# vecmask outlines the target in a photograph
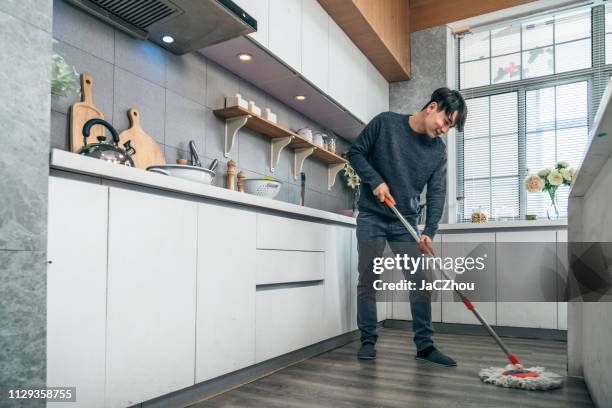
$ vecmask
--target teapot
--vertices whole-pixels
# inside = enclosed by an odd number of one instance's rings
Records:
[[[100,119],[90,119],[85,124],[82,131],[84,138],[84,146],[77,152],[80,154],[113,163],[125,165],[129,167],[134,167],[134,163],[131,157],[137,152],[131,145],[130,139],[124,143],[122,149],[119,145],[120,138],[117,132],[107,121]],[[112,143],[107,143],[105,135],[97,136],[98,143],[87,144],[87,138],[90,136],[91,128],[96,125],[101,125],[108,129],[112,136]]]

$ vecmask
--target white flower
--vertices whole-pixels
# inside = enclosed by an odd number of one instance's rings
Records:
[[[532,175],[528,177],[527,177],[525,181],[525,186],[528,192],[532,193],[541,191],[544,186],[544,180],[537,175]]]
[[[563,168],[565,169],[561,170],[561,175],[562,175],[564,180],[571,181],[573,175],[569,168]]]
[[[360,184],[360,180],[358,176],[355,175],[355,176],[347,178],[347,185],[353,189],[357,188]]]
[[[557,170],[553,170],[547,177],[548,182],[552,185],[556,186],[560,185],[563,181],[563,177],[561,173]]]
[[[557,163],[557,167],[562,168],[567,168],[569,167],[569,163],[565,161],[560,161]]]
[[[550,168],[546,168],[541,170],[536,174],[539,176],[543,178],[547,177],[548,175],[549,173],[550,175],[551,170]]]

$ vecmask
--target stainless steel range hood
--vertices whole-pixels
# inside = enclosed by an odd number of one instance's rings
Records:
[[[65,0],[110,24],[140,39],[147,39],[178,55],[197,50],[205,47],[248,34],[257,30],[257,21],[230,0]],[[170,43],[162,40],[165,36],[169,36],[174,40]]]

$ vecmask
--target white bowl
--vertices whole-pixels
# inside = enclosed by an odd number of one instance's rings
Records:
[[[147,170],[150,171],[184,179],[210,185],[215,175],[215,172],[204,168],[189,165],[169,164],[164,165],[157,165],[148,167]]]
[[[244,191],[247,193],[263,197],[270,198],[274,199],[279,192],[283,184],[279,180],[260,179],[252,178],[254,179],[243,179]]]

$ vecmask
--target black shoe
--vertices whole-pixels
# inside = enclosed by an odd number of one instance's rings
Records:
[[[419,351],[415,357],[416,360],[424,361],[443,366],[448,367],[452,367],[457,365],[456,361],[451,358],[438,350],[433,346],[429,346],[423,350]]]
[[[372,360],[376,358],[376,351],[373,343],[363,343],[360,349],[357,354],[358,359],[368,360]]]

